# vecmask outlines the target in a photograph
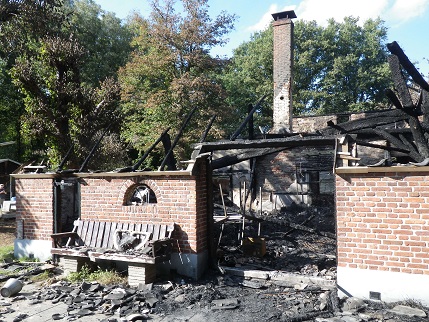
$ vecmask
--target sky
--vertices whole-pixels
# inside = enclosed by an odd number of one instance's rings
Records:
[[[236,14],[238,18],[235,23],[235,29],[226,37],[230,39],[227,45],[213,50],[212,54],[230,57],[234,49],[244,42],[249,41],[252,34],[265,29],[272,20],[271,14],[287,10],[294,10],[297,16],[296,21],[300,19],[307,20],[315,20],[321,25],[325,25],[328,19],[333,18],[337,21],[341,22],[345,16],[359,17],[362,22],[367,19],[380,17],[388,29],[388,42],[397,41],[408,57],[425,77],[429,78],[429,0],[272,0],[208,0],[209,12],[212,19],[223,11],[232,14]],[[125,19],[131,12],[135,11],[146,17],[150,14],[149,0],[95,0],[103,10],[115,13],[118,18]]]

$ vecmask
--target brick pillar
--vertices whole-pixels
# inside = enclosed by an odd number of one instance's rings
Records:
[[[277,133],[292,132],[292,119],[293,115],[292,104],[292,90],[293,44],[293,23],[291,19],[296,17],[294,11],[286,11],[284,12],[276,13],[272,15],[274,19],[273,24],[273,35],[274,39],[273,58],[273,71],[274,93],[273,120],[273,132]]]
[[[134,263],[128,263],[128,284],[131,286],[139,286],[139,284],[149,284],[155,282],[156,278],[156,268],[154,264]]]

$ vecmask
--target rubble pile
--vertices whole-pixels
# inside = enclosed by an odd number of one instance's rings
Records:
[[[176,282],[168,282],[144,285],[137,289],[119,285],[104,286],[96,282],[76,284],[72,284],[63,280],[42,288],[35,288],[31,294],[21,295],[0,300],[0,322],[3,318],[14,316],[13,321],[25,321],[31,314],[13,310],[17,303],[26,301],[25,306],[31,307],[41,303],[46,307],[51,307],[62,301],[67,308],[52,315],[51,320],[73,321],[78,320],[87,321],[92,315],[105,316],[98,320],[106,322],[151,320],[158,321],[177,321],[177,316],[194,315],[205,321],[308,321],[327,322],[346,321],[355,322],[388,321],[418,322],[427,320],[427,309],[401,305],[388,305],[381,302],[368,302],[351,297],[344,301],[339,301],[335,289],[325,288],[314,284],[298,283],[292,286],[284,286],[282,282],[258,279],[251,279],[228,275],[211,274],[199,282],[188,281],[178,277]]]
[[[293,211],[286,211],[256,216],[262,220],[260,236],[258,236],[258,226],[253,223],[245,223],[244,237],[250,236],[263,238],[266,245],[266,252],[264,256],[250,256],[244,252],[238,236],[241,223],[225,223],[218,249],[219,264],[227,266],[247,266],[262,269],[277,270],[303,274],[310,274],[314,276],[324,276],[335,280],[336,272],[336,254],[335,221],[332,209],[298,208]],[[220,227],[215,227],[219,236]]]

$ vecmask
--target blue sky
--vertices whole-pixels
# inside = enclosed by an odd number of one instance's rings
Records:
[[[229,41],[228,45],[216,49],[213,53],[222,56],[231,56],[232,50],[244,42],[249,40],[252,33],[265,29],[272,19],[271,14],[277,12],[294,9],[297,15],[297,19],[314,20],[323,25],[329,17],[341,22],[344,16],[352,16],[359,17],[361,21],[371,18],[380,17],[388,28],[388,42],[397,41],[411,61],[415,63],[417,68],[428,78],[429,74],[429,62],[424,58],[429,59],[429,38],[427,34],[429,30],[429,0],[289,0],[285,1],[279,0],[274,1],[260,0],[209,0],[208,3],[210,7],[209,12],[213,18],[223,10],[229,13],[238,15],[238,19],[235,24],[235,30],[228,35]],[[118,18],[124,19],[134,10],[144,16],[148,16],[150,8],[147,0],[95,0],[104,10],[114,12]]]

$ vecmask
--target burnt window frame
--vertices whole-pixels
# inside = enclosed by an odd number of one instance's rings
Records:
[[[155,193],[153,189],[151,188],[146,184],[137,184],[132,187],[127,195],[127,197],[125,201],[125,204],[129,206],[142,206],[150,204],[156,204],[158,203],[156,194]],[[148,199],[146,198],[149,197]]]

